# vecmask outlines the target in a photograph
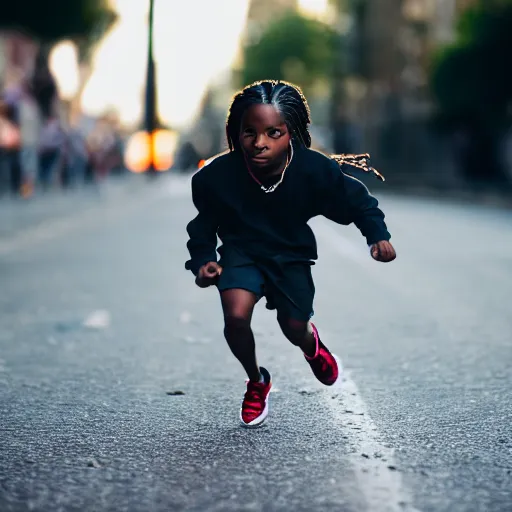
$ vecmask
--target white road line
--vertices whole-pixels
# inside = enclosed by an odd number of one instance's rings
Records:
[[[343,381],[332,386],[341,396],[343,400],[332,400],[332,393],[322,394],[325,404],[331,411],[334,417],[342,426],[348,437],[353,449],[351,460],[359,485],[366,499],[369,512],[418,512],[413,506],[411,493],[405,488],[399,469],[394,459],[394,450],[383,443],[382,438],[370,416],[366,405],[349,371],[345,370]],[[314,225],[314,232],[322,242],[329,246],[342,256],[355,262],[363,268],[365,272],[373,272],[378,276],[378,265],[372,260],[364,243],[360,245],[354,243],[325,221],[321,220]]]
[[[394,450],[384,444],[380,435],[368,412],[368,408],[363,400],[359,391],[349,372],[345,370],[343,376],[342,382],[335,384],[330,390],[341,394],[341,400],[332,400],[332,392],[321,394],[322,398],[326,406],[331,412],[336,421],[343,426],[343,430],[346,434],[353,453],[350,457],[350,462],[354,470],[359,487],[365,498],[368,512],[419,512],[412,505],[412,497],[405,487],[398,467],[394,459]]]

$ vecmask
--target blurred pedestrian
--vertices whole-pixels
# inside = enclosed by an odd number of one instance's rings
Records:
[[[75,186],[79,183],[84,183],[86,180],[87,167],[89,163],[89,154],[85,137],[78,127],[72,126],[68,132],[67,145],[68,150],[67,159],[67,164],[69,168],[69,180],[71,186]]]
[[[201,287],[216,285],[219,291],[224,314],[224,335],[233,353],[243,366],[249,379],[240,414],[241,424],[246,427],[258,427],[268,415],[268,398],[272,383],[269,371],[257,364],[251,319],[256,303],[265,295],[268,309],[277,310],[277,320],[286,338],[301,349],[316,378],[325,385],[333,385],[340,377],[341,367],[339,361],[320,339],[317,329],[312,322],[315,288],[310,267],[317,258],[316,242],[308,221],[319,214],[342,225],[355,224],[366,239],[374,260],[385,262],[393,261],[396,255],[378,202],[361,182],[345,173],[349,166],[372,172],[382,179],[380,174],[367,164],[367,155],[338,155],[331,158],[311,149],[310,114],[307,101],[298,87],[278,81],[264,81],[247,87],[235,96],[230,108],[226,129],[230,151],[216,158],[192,177],[192,197],[199,214],[187,225],[190,258],[185,265],[196,277],[196,284]],[[223,244],[219,249],[221,260],[216,262],[217,234]]]
[[[94,174],[94,181],[98,184],[104,181],[112,169],[117,163],[117,140],[113,130],[105,118],[98,120],[93,130],[88,136],[87,143]]]
[[[21,182],[21,171],[19,159],[21,140],[19,127],[15,121],[15,110],[12,104],[10,104],[0,99],[0,192],[9,189],[13,195],[19,194]]]
[[[66,136],[60,121],[56,115],[51,113],[44,123],[41,133],[39,148],[39,164],[40,180],[43,190],[47,190],[53,183],[56,179],[58,169],[66,142]]]
[[[27,197],[33,194],[34,187],[38,177],[39,165],[39,158],[38,151],[41,134],[42,125],[42,121],[39,108],[28,83],[24,81],[18,104],[18,116],[21,138],[20,162],[22,175],[22,196]]]

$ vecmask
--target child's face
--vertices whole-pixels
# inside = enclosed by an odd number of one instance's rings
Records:
[[[246,111],[242,121],[240,136],[240,144],[248,159],[251,166],[260,168],[273,167],[276,163],[281,163],[284,156],[288,151],[290,139],[290,135],[286,123],[278,111],[271,105],[258,104],[252,106]]]

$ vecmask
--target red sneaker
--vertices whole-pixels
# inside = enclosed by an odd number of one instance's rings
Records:
[[[268,413],[268,396],[272,386],[270,373],[264,368],[259,368],[264,378],[264,382],[258,383],[247,381],[247,388],[242,405],[240,415],[240,420],[243,427],[250,428],[260,427],[267,417]]]
[[[318,332],[315,326],[312,324],[313,331],[316,341],[316,352],[314,357],[308,357],[305,353],[304,356],[309,364],[316,378],[323,384],[329,386],[333,385],[339,378],[341,371],[341,364],[339,364],[338,360],[319,339]]]

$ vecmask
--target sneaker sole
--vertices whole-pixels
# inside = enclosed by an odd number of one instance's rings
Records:
[[[240,423],[242,427],[249,429],[255,429],[261,427],[266,420],[268,415],[268,398],[264,409],[261,415],[254,419],[253,421],[249,423],[245,423],[242,418],[241,413],[240,414]]]

